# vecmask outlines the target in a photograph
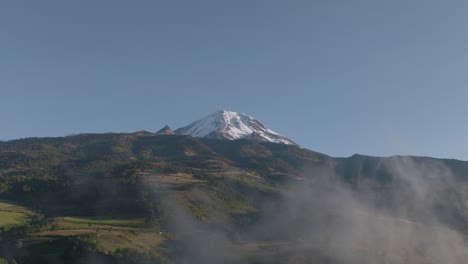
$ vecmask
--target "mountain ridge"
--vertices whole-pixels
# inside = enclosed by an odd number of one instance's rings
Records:
[[[389,236],[385,228],[389,223],[397,226],[392,231],[418,230],[423,233],[443,229],[419,228],[430,225],[450,228],[449,234],[467,235],[468,213],[460,206],[467,182],[468,162],[406,156],[401,159],[354,155],[348,158],[336,158],[292,145],[256,141],[251,139],[223,140],[185,136],[139,132],[121,133],[85,134],[68,137],[24,139],[0,144],[0,198],[44,212],[45,220],[41,227],[52,236],[44,237],[34,229],[26,233],[20,232],[0,241],[0,248],[8,246],[8,241],[27,241],[22,250],[33,263],[36,256],[55,257],[57,244],[88,238],[87,233],[95,234],[98,247],[93,254],[105,258],[122,258],[120,254],[108,253],[116,246],[127,248],[141,248],[141,238],[152,239],[143,250],[176,262],[148,262],[153,263],[292,263],[288,260],[298,252],[312,264],[325,257],[332,264],[355,263],[402,263],[387,261],[389,256],[400,253],[399,248],[386,255],[374,253],[393,249],[375,242],[374,238],[365,240],[361,244],[369,247],[368,261],[348,262],[349,258],[360,259],[363,252],[355,247],[355,240],[331,240],[344,246],[351,254],[343,261],[330,253],[330,244],[315,240],[317,234],[327,234],[351,225],[351,229],[359,228],[361,222],[354,222],[355,216],[377,225],[377,239]],[[212,255],[197,255],[199,251],[186,250],[185,245],[205,247],[213,244],[197,234],[219,234],[227,244],[226,251],[202,251]],[[277,252],[260,247],[252,254],[251,246],[270,244],[273,238],[278,243],[273,246],[290,245],[285,251]],[[216,261],[205,261],[209,257],[217,258],[217,252],[228,252],[232,248],[241,261],[225,262],[230,254],[221,254]],[[113,226],[109,233],[108,219],[125,219],[124,227]],[[347,208],[355,203],[359,210],[366,209],[365,214],[357,214]],[[181,217],[191,221],[193,228],[185,229],[187,223],[177,214],[181,209],[185,212]],[[376,205],[384,212],[393,212],[388,216],[382,217],[381,211],[371,209]],[[428,203],[422,203],[419,194],[429,195]],[[178,262],[179,256],[187,256],[188,262]],[[106,263],[142,263],[138,262],[117,262],[112,259]],[[126,236],[125,244],[120,244],[122,234]],[[412,263],[451,263],[447,262],[408,262]],[[424,237],[418,242],[432,243]],[[404,243],[403,249],[414,250]],[[323,224],[317,221],[323,218],[328,220]],[[424,210],[413,210],[421,205]],[[51,229],[51,223],[59,227]],[[427,219],[428,211],[433,217]],[[320,233],[323,227],[328,232]]]

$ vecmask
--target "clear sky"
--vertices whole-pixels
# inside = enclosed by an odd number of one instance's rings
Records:
[[[311,149],[335,156],[347,156],[356,153],[374,155],[413,154],[468,160],[468,1],[438,0],[282,0],[226,0],[147,1],[131,0],[29,1],[0,1],[0,140],[37,136],[56,136],[84,132],[130,132],[140,130],[156,131],[167,123],[175,129],[219,109],[227,109],[252,115],[274,130]]]

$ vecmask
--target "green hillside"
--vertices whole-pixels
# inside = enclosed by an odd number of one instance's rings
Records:
[[[407,157],[377,158],[356,155],[346,159],[334,158],[295,146],[242,140],[230,141],[199,139],[177,135],[157,135],[145,132],[129,134],[86,134],[57,138],[31,138],[0,143],[0,253],[3,259],[24,263],[329,263],[439,263],[450,255],[453,263],[465,257],[468,211],[463,202],[468,171],[468,162]],[[414,181],[427,178],[420,189]],[[410,239],[404,238],[407,233],[416,234]],[[444,237],[438,242],[431,242],[436,237]],[[450,248],[442,247],[442,243],[451,244]]]

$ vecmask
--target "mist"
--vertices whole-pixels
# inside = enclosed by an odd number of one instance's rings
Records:
[[[468,246],[464,230],[468,219],[467,214],[467,184],[441,162],[421,162],[410,157],[394,157],[381,160],[372,176],[361,174],[352,182],[346,180],[338,173],[334,164],[305,169],[305,177],[295,180],[282,189],[280,197],[263,203],[260,210],[258,220],[249,227],[238,230],[240,238],[234,239],[221,228],[212,226],[197,220],[183,210],[181,206],[176,206],[178,213],[172,216],[172,227],[178,238],[185,241],[185,250],[178,253],[179,263],[222,263],[361,263],[434,263],[461,264],[468,256]],[[376,177],[384,171],[387,179]],[[253,258],[252,252],[262,252]]]

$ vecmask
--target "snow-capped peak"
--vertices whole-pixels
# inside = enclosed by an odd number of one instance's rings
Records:
[[[236,139],[247,138],[259,141],[296,145],[295,143],[288,139],[269,129],[259,121],[250,116],[242,113],[224,110],[219,110],[211,114],[184,127],[175,130],[175,133],[179,134],[188,135],[201,138],[212,138],[234,140]]]

